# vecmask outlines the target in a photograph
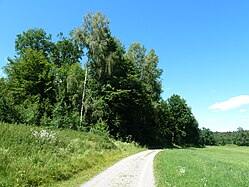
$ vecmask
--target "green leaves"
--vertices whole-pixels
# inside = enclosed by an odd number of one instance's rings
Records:
[[[138,43],[133,43],[126,54],[126,57],[135,65],[136,71],[142,84],[143,88],[145,92],[151,100],[158,102],[160,99],[160,95],[162,91],[162,87],[160,79],[162,72],[162,70],[158,68],[158,65],[159,59],[156,54],[154,50],[150,50],[147,56],[146,52],[146,48]]]
[[[175,143],[178,145],[186,145],[184,144],[193,145],[198,145],[199,143],[199,134],[198,123],[191,111],[190,107],[188,107],[186,101],[183,99],[178,95],[174,94],[168,99],[168,103],[169,111],[171,116],[170,120],[172,125],[171,126],[171,130],[173,133],[173,138],[172,136],[173,143]]]
[[[16,54],[15,59],[9,59],[9,63],[5,68],[6,74],[8,75],[7,84],[10,88],[9,92],[13,95],[14,104],[23,109],[20,115],[23,123],[52,125],[51,118],[53,121],[53,113],[57,102],[68,109],[66,112],[62,112],[60,117],[63,117],[65,113],[72,113],[72,117],[79,109],[79,101],[81,88],[80,84],[82,84],[83,71],[79,63],[81,57],[83,53],[82,48],[76,43],[60,34],[60,40],[53,44],[51,35],[47,35],[43,29],[31,29],[17,36],[15,48],[16,48]],[[54,116],[58,117],[57,112]],[[34,102],[32,98],[36,98]]]
[[[109,20],[104,17],[101,13],[91,14],[90,13],[84,16],[83,24],[82,28],[78,28],[73,31],[72,35],[75,41],[87,49],[87,56],[88,60],[87,60],[90,64],[91,69],[90,74],[96,79],[100,81],[111,75],[112,65],[113,67],[113,61],[111,61],[112,57],[111,57],[115,51],[115,43],[114,39],[111,35],[109,27]]]
[[[28,30],[22,34],[18,34],[15,43],[15,49],[18,55],[26,54],[25,53],[25,51],[29,48],[33,50],[40,51],[42,51],[43,52],[45,57],[47,57],[51,51],[53,47],[53,43],[51,41],[52,36],[51,35],[47,35],[45,31],[42,29],[30,29]]]
[[[19,104],[23,99],[27,99],[30,96],[37,96],[41,98],[45,97],[51,91],[52,85],[52,74],[50,70],[51,69],[51,65],[44,56],[42,51],[38,51],[28,48],[23,51],[23,55],[18,59],[7,67],[7,72],[11,80],[11,84],[14,86],[13,93],[19,97]]]
[[[102,129],[109,131],[112,136],[123,139],[130,137],[142,144],[151,145],[159,145],[173,143],[182,144],[189,143],[196,143],[198,136],[198,124],[186,102],[180,96],[174,95],[166,102],[161,98],[162,88],[161,79],[162,71],[158,66],[159,58],[153,49],[148,51],[144,46],[138,43],[132,44],[127,52],[118,39],[111,35],[108,19],[100,13],[93,14],[89,13],[84,18],[82,27],[78,28],[71,32],[71,38],[65,38],[61,32],[57,41],[52,42],[52,36],[47,34],[43,29],[31,29],[18,35],[15,43],[16,55],[14,59],[9,58],[9,62],[5,69],[7,76],[6,80],[0,82],[4,89],[0,94],[0,110],[8,114],[0,119],[7,122],[18,122],[79,130]],[[9,115],[18,109],[22,111],[15,116]],[[82,66],[81,59],[85,60],[85,70]],[[101,125],[95,128],[95,124]],[[15,120],[11,120],[12,116]]]

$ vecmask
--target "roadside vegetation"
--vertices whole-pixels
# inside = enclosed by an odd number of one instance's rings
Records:
[[[0,123],[0,186],[57,186],[61,186],[65,180],[70,180],[63,186],[75,186],[76,184],[80,184],[89,179],[110,165],[122,158],[143,150],[135,143],[127,143],[115,140],[102,133],[98,134],[80,132],[69,130],[48,129],[48,128],[23,125],[19,125]]]
[[[161,152],[155,157],[155,172],[156,186],[160,187],[163,186],[179,186],[192,187],[211,186],[224,187],[233,186],[240,187],[249,186],[249,162],[248,158],[249,154],[249,147],[227,146],[212,146],[214,147],[200,148],[178,149],[168,149]]]

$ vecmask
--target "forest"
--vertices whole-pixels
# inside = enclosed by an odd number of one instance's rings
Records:
[[[58,34],[54,42],[51,34],[47,34],[44,29],[33,28],[18,34],[15,43],[15,55],[8,58],[8,63],[4,68],[6,77],[0,79],[0,121],[5,123],[26,124],[51,128],[64,128],[79,131],[98,133],[107,133],[112,137],[125,141],[133,140],[143,145],[155,146],[178,145],[198,145],[203,144],[202,132],[198,127],[198,123],[186,101],[180,96],[176,94],[165,100],[161,97],[162,89],[161,75],[163,70],[158,67],[159,59],[154,49],[148,50],[141,43],[132,43],[127,51],[124,46],[111,32],[108,19],[101,13],[89,14],[84,16],[81,27],[73,29],[67,38],[62,33]]]
[[[210,129],[206,128],[202,128],[200,135],[202,144],[207,145],[214,145],[221,146],[235,144],[233,145],[244,146],[249,146],[249,130],[244,130],[243,128],[239,127],[238,126],[237,131],[219,132],[212,132]]]

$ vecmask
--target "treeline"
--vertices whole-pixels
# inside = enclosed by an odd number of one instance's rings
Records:
[[[236,130],[238,131],[226,132],[213,132],[209,129],[205,128],[202,129],[200,134],[201,140],[205,145],[225,145],[232,144],[240,146],[249,146],[249,130],[242,130],[244,129],[240,127]]]
[[[101,13],[87,14],[84,18],[82,26],[72,31],[69,38],[60,33],[57,37],[56,43],[52,41],[52,36],[48,34],[42,29],[31,29],[18,35],[15,44],[16,55],[12,58],[8,58],[8,63],[5,68],[6,78],[0,78],[0,121],[8,123],[22,123],[41,126],[60,128],[68,128],[82,131],[107,132],[113,137],[125,140],[130,138],[145,145],[164,145],[168,144],[187,145],[196,145],[200,144],[198,124],[185,100],[178,95],[173,95],[167,100],[161,99],[162,87],[160,78],[162,71],[158,66],[159,59],[154,50],[148,50],[142,45],[134,42],[127,51],[119,40],[112,35],[109,26],[109,21]]]

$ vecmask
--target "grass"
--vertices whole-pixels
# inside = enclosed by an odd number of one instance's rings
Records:
[[[204,186],[231,187],[242,187],[249,186],[249,147],[226,146],[222,147],[193,148],[189,149],[168,149],[161,152],[156,156],[154,164],[155,172],[156,186],[160,187],[163,186],[176,186],[193,187],[197,186],[199,187]]]
[[[126,143],[113,140],[106,136],[69,130],[51,130],[32,126],[8,124],[0,123],[0,186],[75,186],[84,182],[115,162],[122,158],[140,151],[143,150],[136,143]]]

